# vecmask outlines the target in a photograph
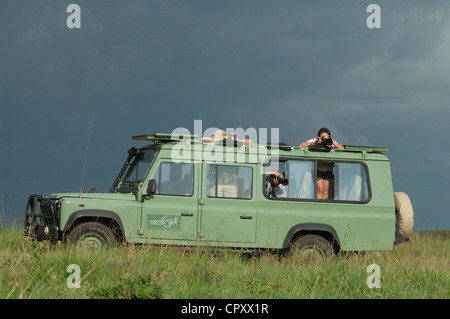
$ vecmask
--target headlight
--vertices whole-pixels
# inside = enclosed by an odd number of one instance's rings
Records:
[[[56,219],[58,220],[60,219],[61,207],[61,202],[58,202],[56,205]]]

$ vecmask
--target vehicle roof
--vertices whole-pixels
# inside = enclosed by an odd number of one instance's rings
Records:
[[[168,133],[155,133],[151,134],[133,136],[132,139],[139,141],[148,141],[153,142],[140,148],[157,148],[163,151],[166,150],[171,152],[175,146],[179,147],[182,146],[185,151],[200,152],[211,152],[211,145],[214,145],[214,150],[220,150],[224,153],[228,153],[233,152],[239,154],[245,154],[249,155],[262,154],[269,156],[277,155],[281,158],[319,158],[343,160],[367,160],[390,161],[383,153],[389,151],[388,147],[359,146],[353,145],[344,145],[344,149],[340,149],[334,148],[330,151],[312,151],[307,147],[293,146],[282,143],[276,144],[245,144],[239,147],[227,146],[221,143],[205,142],[200,141],[197,135],[172,134]]]

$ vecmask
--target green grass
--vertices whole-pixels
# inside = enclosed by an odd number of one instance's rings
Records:
[[[273,298],[294,299],[303,298],[343,298],[347,299],[374,298],[433,298],[448,299],[450,295],[449,264],[450,242],[450,231],[415,232],[410,243],[395,246],[394,251],[381,251],[340,255],[331,260],[320,262],[303,262],[290,258],[267,254],[257,257],[248,258],[236,253],[222,252],[217,253],[202,249],[187,251],[175,248],[125,245],[99,252],[88,252],[72,249],[60,244],[52,246],[47,242],[35,242],[24,239],[20,230],[0,226],[0,298],[132,298],[175,299],[217,298],[222,299]],[[381,288],[367,288],[367,279],[370,274],[366,270],[370,264],[379,264],[381,275]],[[81,288],[68,288],[67,279],[72,273],[66,270],[71,263],[80,266]]]

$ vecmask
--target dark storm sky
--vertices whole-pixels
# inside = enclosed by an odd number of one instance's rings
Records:
[[[339,143],[390,147],[394,190],[409,193],[415,210],[415,228],[423,230],[450,229],[449,207],[450,149],[448,141],[450,112],[450,5],[441,1],[360,1],[354,0],[332,1],[201,0],[167,1],[50,1],[0,0],[0,155],[0,211],[10,216],[23,215],[28,195],[34,193],[46,195],[54,192],[79,191],[91,118],[96,107],[83,187],[88,190],[94,184],[99,191],[108,191],[130,147],[143,145],[131,140],[132,135],[171,131],[180,126],[193,131],[194,120],[202,120],[203,128],[279,128],[281,142],[295,145],[314,136],[319,128],[326,125]],[[73,2],[81,7],[81,29],[68,29],[66,8]],[[381,7],[381,29],[368,29],[366,8],[373,2]]]

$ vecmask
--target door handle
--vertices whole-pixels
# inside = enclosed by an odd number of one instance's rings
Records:
[[[240,216],[241,219],[248,219],[248,220],[253,218],[251,217],[253,216]]]
[[[186,217],[193,217],[193,213],[181,213],[181,216]]]

